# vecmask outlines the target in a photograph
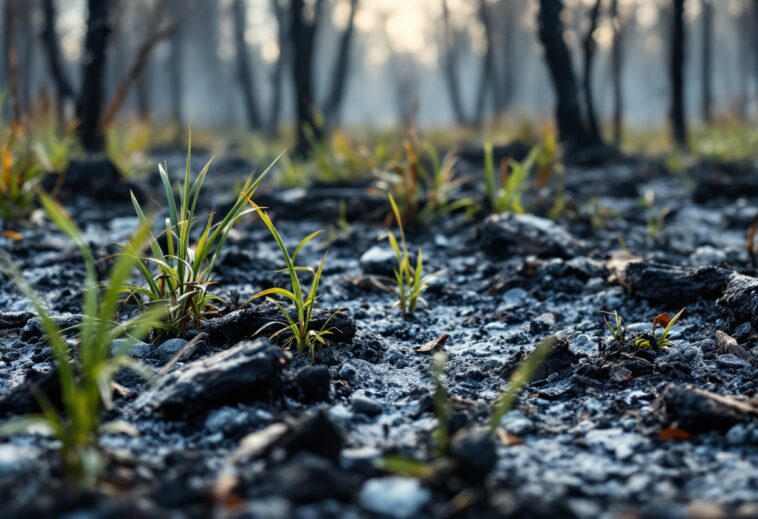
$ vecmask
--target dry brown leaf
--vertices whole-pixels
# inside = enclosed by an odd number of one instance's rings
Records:
[[[439,349],[443,347],[449,338],[449,334],[444,334],[431,340],[416,348],[415,351],[417,353],[430,353]]]
[[[524,441],[519,437],[511,433],[502,427],[497,429],[497,436],[499,441],[505,446],[523,445]]]
[[[692,439],[693,437],[690,433],[682,429],[673,427],[662,429],[659,434],[659,439],[665,441],[687,441]]]

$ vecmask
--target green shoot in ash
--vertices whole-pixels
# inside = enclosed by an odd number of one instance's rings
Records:
[[[396,266],[394,270],[395,286],[393,291],[397,299],[396,304],[400,309],[403,316],[413,314],[418,304],[427,304],[421,294],[428,288],[428,282],[434,275],[423,275],[423,250],[418,248],[415,268],[410,260],[400,211],[392,195],[388,194],[389,200],[399,230],[400,242],[390,230],[387,236],[396,259]]]
[[[311,359],[314,360],[316,347],[328,345],[328,337],[334,332],[329,326],[332,315],[318,328],[314,327],[313,316],[317,301],[317,292],[325,264],[326,254],[324,254],[317,268],[296,265],[297,259],[300,252],[308,243],[319,235],[323,231],[315,231],[300,241],[291,254],[269,216],[265,211],[251,200],[248,200],[265,225],[278,245],[285,264],[283,271],[288,273],[290,278],[290,289],[275,287],[264,290],[254,295],[252,299],[264,297],[277,307],[285,321],[273,321],[264,327],[279,326],[273,337],[281,335],[285,337],[284,347],[295,346],[300,353],[307,351]],[[312,277],[311,285],[307,290],[300,278],[301,272]],[[286,305],[271,296],[283,297],[293,309],[293,314]]]
[[[192,237],[198,217],[196,213],[199,196],[211,163],[207,162],[193,182],[190,173],[191,147],[188,148],[183,184],[179,185],[178,204],[166,169],[160,165],[159,170],[168,207],[165,229],[161,236],[165,242],[165,246],[161,244],[158,237],[151,233],[148,239],[151,255],[138,258],[137,264],[145,285],[129,287],[130,293],[141,303],[147,306],[158,304],[166,308],[166,314],[162,328],[166,335],[182,335],[190,325],[195,326],[215,311],[218,297],[210,293],[209,289],[212,283],[212,273],[230,232],[243,215],[252,211],[246,208],[247,203],[270,170],[271,166],[255,179],[249,177],[242,188],[234,205],[219,222],[214,223],[214,212],[208,215],[198,239],[193,242]],[[143,225],[148,221],[136,197],[132,193],[132,202],[138,218]]]
[[[673,318],[666,313],[658,315],[653,318],[653,325],[651,331],[639,335],[634,338],[634,344],[638,347],[658,349],[664,349],[671,346],[671,342],[669,336],[674,327],[680,319],[686,308],[682,308]],[[663,327],[663,331],[659,331],[659,327]]]
[[[52,350],[61,387],[62,409],[58,410],[43,392],[35,391],[41,414],[12,420],[1,427],[4,434],[14,434],[35,425],[47,426],[60,443],[59,451],[65,472],[72,483],[88,486],[94,485],[102,464],[98,446],[98,433],[103,410],[111,407],[112,378],[119,369],[128,368],[143,374],[148,373],[143,366],[124,354],[135,343],[156,326],[163,309],[157,306],[122,323],[117,323],[120,297],[124,284],[134,269],[136,257],[147,239],[148,229],[143,224],[118,257],[102,290],[97,285],[95,261],[86,241],[74,223],[61,207],[45,194],[40,194],[40,199],[53,222],[73,240],[80,250],[85,266],[85,283],[81,324],[77,328],[76,354],[71,353],[65,337],[66,330],[62,330],[48,312],[42,300],[5,253],[0,254],[3,269],[32,304],[42,322],[45,337]],[[119,337],[124,339],[119,352],[112,354],[112,345]]]

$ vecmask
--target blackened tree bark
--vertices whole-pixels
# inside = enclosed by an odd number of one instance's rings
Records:
[[[356,0],[350,0],[350,11],[346,27],[340,37],[338,52],[333,70],[331,83],[328,95],[323,109],[325,118],[329,125],[338,122],[341,108],[345,94],[348,81],[352,42],[354,31],[354,22],[359,2]]]
[[[168,62],[168,76],[170,93],[171,115],[172,122],[177,128],[176,143],[180,145],[183,138],[183,129],[185,125],[184,106],[184,79],[183,75],[184,63],[185,30],[180,23],[176,30],[172,35],[170,39],[170,50]],[[180,0],[175,0],[172,4],[172,8],[178,9]]]
[[[246,41],[245,40],[245,34],[247,23],[247,8],[245,0],[234,0],[232,5],[234,22],[234,35],[236,51],[238,79],[246,111],[247,119],[249,128],[254,131],[261,129],[263,125],[258,106],[255,83]]]
[[[680,147],[685,147],[687,142],[687,134],[685,116],[685,89],[684,78],[685,56],[685,27],[684,18],[685,0],[673,0],[670,63],[671,96],[670,121],[673,140]]]
[[[457,123],[463,125],[467,123],[467,119],[465,113],[462,100],[458,75],[458,65],[457,61],[458,53],[457,36],[450,20],[450,14],[447,0],[443,0],[442,6],[443,10],[444,38],[444,66],[447,89],[454,116]]]
[[[498,88],[500,95],[495,98],[496,106],[496,111],[500,114],[504,113],[513,99],[515,89],[514,72],[515,63],[516,23],[516,13],[514,10],[515,5],[509,0],[505,0],[502,4],[503,13],[501,17],[503,25],[503,44],[501,65],[502,69],[499,75],[500,85]]]
[[[6,79],[8,95],[7,100],[9,116],[11,121],[15,122],[19,122],[21,117],[20,110],[18,75],[18,63],[16,51],[13,40],[15,20],[16,16],[16,0],[5,0],[3,15],[3,62]]]
[[[702,63],[701,73],[702,95],[701,103],[702,115],[703,120],[709,124],[712,122],[712,64],[713,39],[713,6],[710,0],[701,0],[701,25],[702,37],[701,41]]]
[[[478,13],[480,21],[484,29],[485,39],[485,52],[482,59],[482,65],[475,111],[475,117],[474,121],[477,126],[483,121],[486,107],[486,96],[488,88],[492,88],[495,96],[494,105],[498,106],[501,104],[499,100],[499,90],[496,85],[497,81],[495,77],[494,36],[492,21],[487,4],[487,0],[479,0]]]
[[[618,10],[618,0],[612,0],[610,7],[610,15],[613,27],[613,34],[611,54],[611,62],[612,84],[613,98],[612,135],[613,142],[616,147],[620,147],[622,138],[623,106],[623,96],[621,74],[622,76],[623,58],[623,43],[624,31]]]
[[[297,139],[294,154],[302,157],[308,154],[310,146],[309,139],[320,140],[323,134],[323,130],[317,119],[314,96],[313,56],[315,45],[315,38],[322,11],[323,0],[316,0],[312,6],[307,6],[305,0],[291,0],[291,19],[290,36],[292,44],[293,58],[293,74],[295,86],[296,106]]]
[[[590,12],[589,21],[589,26],[583,42],[583,50],[584,54],[583,65],[583,88],[585,107],[587,118],[587,128],[592,138],[599,141],[601,139],[595,111],[592,83],[592,73],[596,48],[595,33],[597,28],[602,0],[596,0]]]
[[[77,102],[78,135],[85,149],[89,151],[102,151],[104,144],[104,140],[100,120],[104,102],[104,85],[107,48],[110,30],[109,19],[110,0],[88,0],[88,10],[87,31],[85,37],[81,88]]]
[[[46,55],[51,76],[56,89],[58,106],[62,107],[63,103],[68,100],[75,100],[76,95],[69,79],[64,69],[55,22],[56,20],[56,8],[54,0],[42,0],[42,8],[44,24],[41,36]]]
[[[271,4],[277,23],[279,55],[273,68],[271,78],[271,97],[270,110],[267,122],[267,133],[272,136],[276,134],[278,128],[281,111],[283,83],[289,56],[289,19],[287,10],[283,7],[279,0],[271,0]]]
[[[563,5],[561,0],[540,0],[538,17],[539,25],[539,36],[544,49],[545,56],[557,102],[556,109],[556,118],[560,140],[569,151],[576,151],[583,148],[593,147],[600,144],[590,133],[587,128],[581,112],[577,83],[572,64],[571,56],[564,38],[564,29],[561,17]]]

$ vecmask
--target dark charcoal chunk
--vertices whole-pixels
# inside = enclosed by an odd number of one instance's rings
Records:
[[[730,396],[724,396],[687,385],[668,385],[661,396],[668,416],[677,422],[678,426],[690,432],[704,432],[714,430],[724,432],[739,422],[758,418],[758,406],[753,403]]]
[[[551,220],[528,214],[507,213],[499,215],[492,215],[485,220],[482,230],[482,242],[485,249],[500,256],[504,256],[513,253],[534,254],[544,257],[551,257],[572,258],[586,251],[586,245],[575,238],[563,228]]]
[[[301,454],[273,470],[271,474],[267,476],[262,489],[258,483],[256,493],[263,491],[263,495],[281,495],[293,502],[298,503],[316,502],[331,499],[346,501],[350,500],[360,487],[361,481],[359,477],[339,469],[333,462],[310,454]]]
[[[274,306],[267,305],[258,305],[229,313],[225,316],[208,320],[200,331],[208,334],[207,343],[213,345],[223,345],[232,344],[250,338],[264,326],[273,321],[281,321],[282,317]],[[312,324],[313,329],[319,329],[329,320],[327,328],[333,328],[332,334],[327,337],[332,342],[350,343],[355,335],[356,328],[355,323],[345,310],[332,311],[316,310],[313,315]],[[267,333],[274,333],[278,329],[274,326],[267,328]]]
[[[28,372],[25,381],[0,398],[0,418],[37,413],[41,411],[35,393],[37,391],[47,396],[55,408],[61,408],[61,392],[58,374],[56,370],[51,370],[43,373],[32,371]]]
[[[627,264],[625,271],[625,283],[630,293],[644,299],[662,302],[685,304],[702,299],[715,299],[723,293],[727,286],[731,272],[727,270],[714,267],[705,267],[693,269],[686,269],[669,265],[641,262]]]
[[[734,273],[730,278],[727,286],[722,296],[717,302],[717,306],[723,315],[729,319],[731,325],[736,325],[746,322],[750,322],[754,327],[758,327],[758,279],[752,277]]]
[[[188,364],[159,378],[153,389],[139,398],[135,404],[137,409],[145,408],[161,412],[165,417],[174,418],[201,413],[218,406],[258,400],[267,400],[280,394],[282,367],[285,363],[285,357],[279,348],[264,339],[253,341],[245,341],[232,348],[203,359]]]
[[[35,314],[32,312],[25,311],[23,312],[0,312],[0,329],[11,329],[20,328],[26,325],[31,319],[35,318]]]
[[[461,476],[472,482],[482,482],[495,467],[497,460],[497,454],[495,442],[492,435],[487,431],[480,430],[476,431],[461,431],[453,437],[452,452]]]
[[[28,341],[42,336],[44,332],[41,319],[38,317],[33,317],[26,322],[19,335],[20,339],[24,341]],[[53,316],[53,320],[59,328],[71,328],[81,323],[82,318],[82,314],[66,314],[58,316]]]
[[[63,195],[70,195],[79,196],[84,195],[101,202],[122,202],[129,199],[131,190],[140,199],[144,198],[138,186],[124,181],[122,176],[117,167],[105,156],[95,156],[84,159],[75,159],[70,161],[63,176],[63,182],[59,187]],[[56,186],[58,176],[47,176],[42,185],[49,190]]]
[[[330,386],[330,375],[329,370],[326,366],[320,365],[315,366],[308,366],[298,371],[295,379],[298,389],[300,400],[304,402],[316,402],[329,400]]]
[[[343,447],[344,441],[342,433],[338,427],[328,418],[324,412],[319,411],[301,420],[281,441],[278,446],[284,449],[289,456],[302,452],[308,452],[324,458],[336,461]]]

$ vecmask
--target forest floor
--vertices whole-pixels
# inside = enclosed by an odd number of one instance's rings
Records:
[[[743,166],[700,163],[680,174],[669,174],[655,161],[631,160],[595,168],[567,168],[566,200],[574,215],[553,221],[534,215],[506,215],[470,221],[458,213],[409,238],[412,250],[422,246],[428,272],[439,271],[425,296],[429,304],[403,320],[390,294],[377,288],[376,277],[391,274],[393,262],[384,232],[385,202],[356,189],[293,190],[262,196],[283,236],[292,246],[315,229],[333,229],[303,252],[301,262],[315,266],[328,248],[319,304],[325,310],[340,308],[335,345],[319,350],[313,366],[305,355],[282,351],[251,334],[272,308],[263,301],[238,310],[234,303],[285,280],[275,243],[260,222],[250,219],[237,227],[216,269],[214,291],[232,304],[190,337],[205,332],[188,352],[184,340],[155,340],[130,352],[161,375],[152,387],[135,376],[120,375],[121,396],[114,401],[101,442],[108,463],[98,492],[73,491],[63,486],[51,437],[31,432],[0,440],[0,517],[28,517],[83,512],[81,517],[223,517],[300,518],[331,517],[758,517],[758,281],[746,250],[746,232],[758,208],[758,171]],[[0,275],[0,417],[33,412],[32,383],[44,388],[54,364],[28,303]],[[49,224],[23,230],[22,241],[0,240],[63,322],[77,322],[83,267],[75,247]],[[452,410],[451,434],[458,432],[450,459],[420,479],[379,469],[378,460],[391,453],[427,462],[435,458],[432,434],[437,422],[433,412],[432,346],[449,354],[445,377]],[[137,224],[128,197],[111,204],[76,196],[65,202],[104,264]],[[519,360],[546,336],[559,335],[560,344],[501,424],[496,443],[477,434]],[[221,206],[249,165],[223,159],[211,169],[204,207]],[[654,316],[685,309],[667,348],[637,348],[631,338],[649,332]],[[602,311],[617,311],[627,321],[627,340],[615,341],[604,324]],[[337,197],[346,196],[349,227],[336,231]],[[650,191],[655,203],[640,205]]]

